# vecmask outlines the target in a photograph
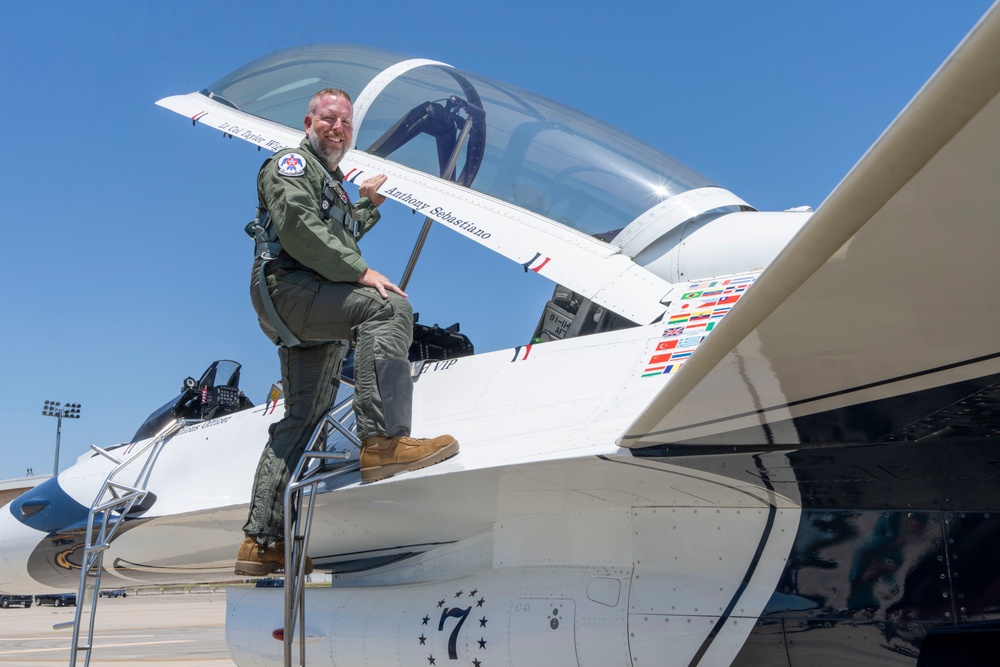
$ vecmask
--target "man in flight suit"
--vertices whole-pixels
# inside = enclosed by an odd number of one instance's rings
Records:
[[[239,547],[235,573],[259,577],[284,567],[282,495],[317,423],[331,407],[342,346],[336,340],[355,340],[355,383],[354,406],[358,436],[361,441],[361,481],[370,482],[437,463],[458,453],[458,443],[449,434],[429,439],[410,438],[413,387],[408,356],[413,332],[413,313],[404,291],[363,261],[356,241],[380,219],[377,207],[386,199],[376,191],[387,179],[381,174],[365,181],[359,188],[361,198],[352,205],[342,185],[343,175],[338,165],[353,143],[353,105],[347,92],[329,88],[313,95],[304,122],[306,137],[297,148],[281,150],[265,162],[258,175],[259,208],[269,213],[282,251],[261,268],[262,256],[256,257],[251,279],[251,296],[261,327],[278,348],[285,402],[285,418],[269,427],[270,437],[258,466],[244,542]],[[261,295],[259,276],[263,273],[268,295]],[[268,311],[282,320],[276,327]]]

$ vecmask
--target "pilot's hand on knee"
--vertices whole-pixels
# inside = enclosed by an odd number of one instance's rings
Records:
[[[356,282],[362,285],[375,288],[383,299],[389,298],[387,292],[391,291],[405,298],[407,294],[401,290],[398,286],[381,273],[370,268],[366,268],[359,277]]]

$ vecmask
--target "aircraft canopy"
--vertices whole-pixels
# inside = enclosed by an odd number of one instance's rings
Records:
[[[641,214],[666,199],[695,188],[712,187],[713,182],[664,153],[607,124],[541,96],[495,80],[430,61],[410,61],[404,56],[369,47],[336,44],[293,48],[270,55],[246,65],[200,92],[206,96],[254,115],[301,131],[309,97],[325,87],[342,88],[355,99],[355,147],[436,176],[449,177],[475,190],[607,241]],[[448,171],[449,159],[454,159],[454,168]]]

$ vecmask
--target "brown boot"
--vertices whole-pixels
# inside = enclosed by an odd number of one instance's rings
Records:
[[[392,437],[382,436],[369,437],[364,440],[360,458],[362,482],[372,482],[390,477],[400,472],[420,469],[442,461],[457,454],[459,447],[458,443],[451,435],[444,435],[434,438],[424,439],[401,436]]]
[[[261,547],[254,538],[248,536],[240,545],[235,566],[236,575],[262,577],[279,570],[284,571],[284,546],[281,542],[272,547]],[[305,574],[310,574],[313,570],[313,562],[307,555],[304,566]]]

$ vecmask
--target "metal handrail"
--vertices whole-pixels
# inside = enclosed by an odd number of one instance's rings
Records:
[[[305,564],[317,487],[328,479],[359,470],[361,463],[348,461],[350,454],[324,451],[327,441],[335,430],[360,449],[362,443],[342,422],[348,415],[349,398],[331,409],[317,425],[309,442],[291,477],[284,494],[284,543],[285,553],[283,654],[285,667],[292,667],[292,648],[297,633],[299,640],[299,667],[305,667],[305,609],[304,604]],[[340,379],[340,371],[348,348],[346,344],[337,367],[335,397],[341,382],[351,386],[350,382]]]

